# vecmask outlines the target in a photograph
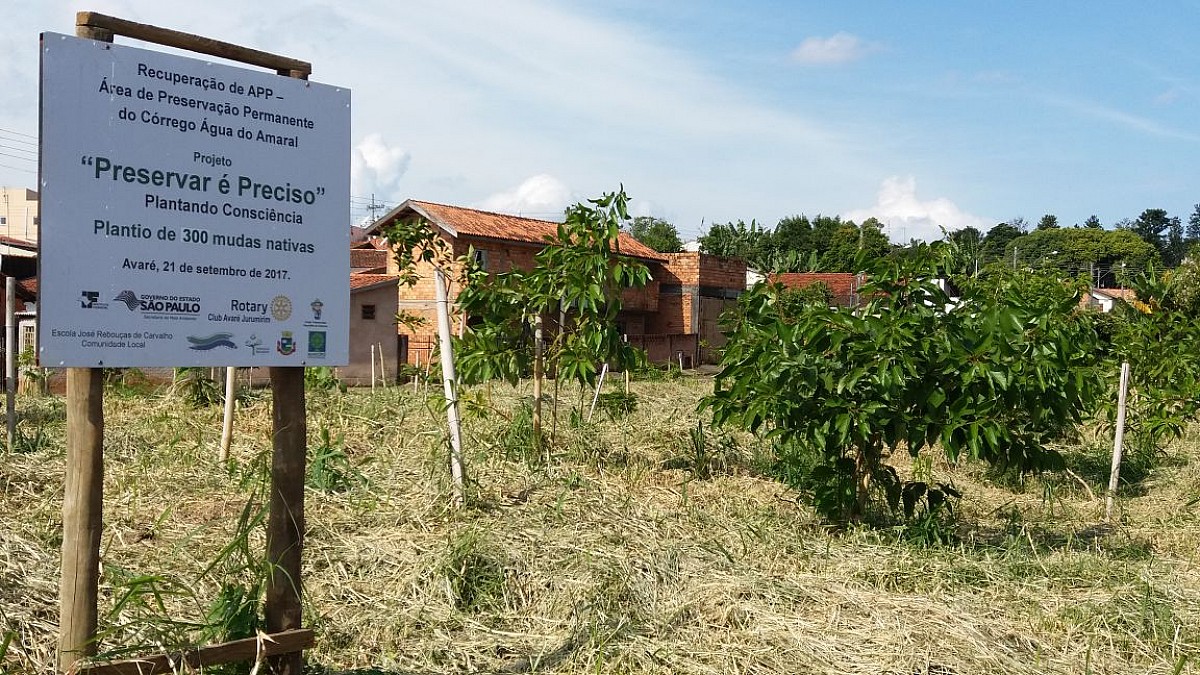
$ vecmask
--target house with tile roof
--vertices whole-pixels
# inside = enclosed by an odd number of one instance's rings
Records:
[[[399,276],[379,272],[352,272],[350,278],[349,365],[338,368],[338,377],[348,385],[370,386],[376,382],[385,383],[395,380],[400,366],[400,344],[395,325],[398,297],[397,291]],[[352,269],[357,269],[354,255],[356,249],[352,249]]]
[[[711,359],[723,341],[716,318],[745,289],[745,262],[696,253],[663,254],[653,250],[622,231],[617,243],[620,253],[634,258],[648,266],[651,279],[644,288],[624,290],[619,326],[631,343],[644,348],[653,362],[682,361],[688,365]],[[556,235],[560,223],[409,199],[378,220],[365,232],[369,238],[382,236],[388,224],[419,218],[434,228],[456,260],[472,251],[477,263],[488,273],[500,273],[514,269],[533,269],[536,254]],[[398,310],[421,318],[424,324],[414,327],[400,326],[402,362],[427,362],[436,337],[436,307],[433,266],[425,261],[416,263],[417,283],[411,287],[402,285],[398,288]],[[454,311],[452,331],[461,332],[470,319]],[[386,274],[399,274],[399,268],[394,256],[388,255]],[[459,289],[452,287],[447,292],[452,303]]]

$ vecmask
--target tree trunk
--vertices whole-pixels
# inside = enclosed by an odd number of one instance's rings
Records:
[[[881,456],[881,446],[877,443],[873,442],[867,446],[859,449],[855,459],[854,477],[855,483],[855,501],[849,519],[853,522],[860,522],[867,509],[873,475],[878,467]]]

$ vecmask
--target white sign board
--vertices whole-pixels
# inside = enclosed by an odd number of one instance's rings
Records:
[[[350,92],[346,89],[162,53],[48,33],[42,35],[39,320],[39,362],[46,366],[107,367],[144,366],[288,366],[345,365],[348,361]]]

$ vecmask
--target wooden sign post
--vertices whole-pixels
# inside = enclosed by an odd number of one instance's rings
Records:
[[[67,369],[67,456],[63,519],[62,570],[60,590],[60,632],[58,662],[60,670],[75,672],[169,672],[171,659],[158,656],[123,663],[79,668],[77,661],[96,654],[97,608],[103,499],[103,437],[104,429],[102,369],[74,367]],[[273,402],[273,454],[266,559],[271,571],[267,584],[265,610],[267,631],[281,638],[258,656],[266,655],[270,672],[286,675],[300,675],[303,657],[299,650],[312,644],[311,631],[297,631],[301,625],[301,568],[304,532],[304,483],[306,460],[306,408],[303,367],[270,367]],[[312,69],[308,63],[197,36],[89,12],[79,12],[76,21],[76,36],[110,43],[118,35],[273,69],[280,75],[306,80]],[[235,647],[198,650],[193,656],[206,665],[247,657],[247,646],[239,644]],[[281,351],[292,346],[281,343]]]

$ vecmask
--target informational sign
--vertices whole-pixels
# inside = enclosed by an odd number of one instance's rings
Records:
[[[346,89],[179,56],[48,33],[42,35],[40,260],[38,316],[39,358],[43,366],[108,367],[145,366],[307,366],[348,364],[350,92]]]

